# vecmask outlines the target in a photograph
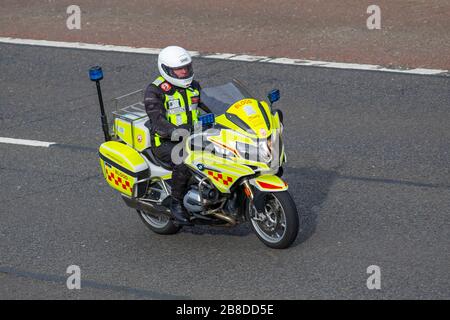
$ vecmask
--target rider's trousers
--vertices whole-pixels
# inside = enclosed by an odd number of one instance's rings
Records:
[[[181,202],[187,190],[187,185],[190,178],[191,174],[187,166],[183,163],[176,165],[173,163],[171,155],[173,149],[178,143],[173,142],[169,141],[162,141],[161,145],[152,149],[155,156],[162,161],[166,163],[171,165],[172,169],[172,196]]]

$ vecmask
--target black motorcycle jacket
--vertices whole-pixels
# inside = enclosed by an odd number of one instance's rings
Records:
[[[167,120],[166,114],[167,110],[164,106],[165,96],[166,94],[173,95],[175,90],[183,94],[186,89],[170,85],[168,86],[158,86],[151,82],[146,89],[144,99],[144,103],[146,111],[150,119],[151,125],[151,133],[153,136],[156,132],[162,139],[170,139],[173,131],[178,127]],[[201,88],[199,83],[195,80],[191,82],[191,86],[200,92]],[[204,110],[208,110],[199,100],[198,107]]]

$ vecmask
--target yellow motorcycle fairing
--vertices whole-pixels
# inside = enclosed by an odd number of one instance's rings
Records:
[[[184,160],[185,164],[197,171],[199,171],[210,180],[219,191],[223,193],[230,193],[230,189],[240,177],[255,174],[254,170],[244,164],[239,163],[234,160],[220,157],[213,154],[200,151],[193,151],[188,148],[188,157]]]
[[[269,105],[264,101],[260,101],[250,98],[239,100],[229,107],[225,113],[216,118],[216,123],[231,130],[226,132],[227,138],[219,137],[224,141],[233,142],[233,140],[250,144],[254,144],[253,139],[265,139],[270,140],[272,133],[277,131],[281,134],[283,130],[283,126],[277,113],[272,114]],[[282,145],[279,155],[279,160],[280,166],[287,161],[284,149],[284,145]],[[226,147],[235,154],[236,152],[229,143]],[[211,141],[220,142],[215,138],[211,138]],[[249,138],[243,141],[242,135]],[[235,136],[230,139],[229,136],[234,133]],[[250,165],[259,165],[254,163],[247,163]],[[262,163],[263,168],[266,164]],[[224,135],[223,131],[221,134]]]
[[[284,191],[288,189],[288,186],[286,182],[285,182],[279,177],[275,175],[262,175],[255,178],[249,180],[250,184],[254,185],[257,189],[261,191],[272,192],[277,192]]]
[[[287,190],[287,186],[279,177],[270,175],[275,171],[267,162],[245,159],[236,148],[238,143],[258,147],[257,141],[270,140],[273,132],[281,132],[282,126],[277,113],[272,114],[266,102],[250,98],[245,98],[231,105],[224,114],[217,117],[215,123],[223,127],[214,134],[206,134],[202,137],[207,141],[222,149],[226,156],[194,149],[190,149],[190,139],[186,141],[186,150],[188,155],[184,161],[189,166],[195,170],[203,173],[221,193],[229,193],[230,189],[239,178],[257,174],[264,174],[255,181],[255,185],[259,190],[282,191]],[[284,158],[284,147],[282,147],[280,158],[280,166]]]
[[[265,102],[250,98],[248,99],[243,99],[230,106],[225,113],[216,118],[216,123],[223,126],[250,137],[254,139],[266,139],[270,136],[273,125],[273,116],[270,112],[270,110]]]

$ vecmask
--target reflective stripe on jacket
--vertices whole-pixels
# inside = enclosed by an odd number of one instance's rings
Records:
[[[170,139],[171,132],[175,128],[170,125],[179,126],[179,125],[188,124],[193,125],[198,119],[199,112],[198,108],[200,101],[200,92],[198,83],[194,81],[191,86],[185,89],[183,88],[174,87],[161,76],[159,76],[149,87],[147,90],[144,102],[146,106],[147,113],[152,121],[159,121],[155,115],[159,110],[154,110],[160,103],[164,106],[165,112],[165,119],[159,118],[160,122],[167,120],[170,124],[165,124],[159,125],[163,130],[152,130],[152,134],[154,137],[154,146],[158,147],[161,143],[161,138]],[[158,92],[154,92],[156,88],[159,88]],[[154,102],[158,99],[157,103]]]

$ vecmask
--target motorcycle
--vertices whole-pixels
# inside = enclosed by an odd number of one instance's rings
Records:
[[[295,203],[288,191],[288,184],[281,179],[286,156],[282,139],[283,125],[283,115],[281,111],[273,108],[273,103],[280,99],[279,90],[272,90],[268,96],[269,104],[253,97],[239,81],[234,80],[224,85],[203,89],[201,93],[202,101],[206,108],[198,118],[194,131],[183,136],[179,144],[180,148],[174,152],[189,168],[192,174],[183,203],[190,216],[190,224],[231,227],[248,222],[259,239],[268,247],[280,249],[289,247],[297,237],[299,226],[299,217]],[[171,173],[169,164],[164,163],[154,156],[152,149],[151,125],[142,101],[120,108],[113,112],[112,131],[110,132],[104,109],[100,83],[104,76],[100,67],[94,67],[90,69],[90,79],[96,82],[105,142],[99,146],[100,166],[107,184],[120,193],[127,206],[136,210],[146,226],[156,233],[166,235],[177,233],[183,227],[176,223],[170,213],[171,191]]]

